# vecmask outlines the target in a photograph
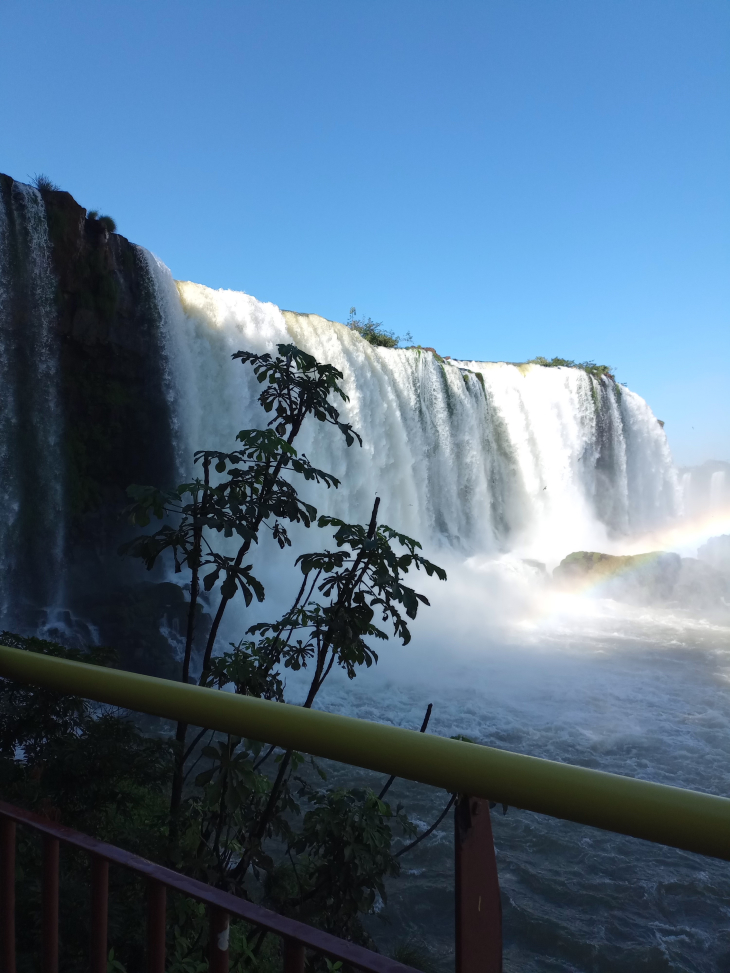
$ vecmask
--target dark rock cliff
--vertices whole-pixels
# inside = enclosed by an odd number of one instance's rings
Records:
[[[164,351],[161,320],[143,250],[92,217],[66,192],[40,189],[46,217],[46,251],[50,251],[53,311],[47,344],[55,357],[53,379],[60,418],[60,448],[52,462],[60,467],[50,472],[61,484],[62,549],[63,594],[53,617],[48,616],[49,584],[38,585],[49,528],[32,513],[43,507],[44,499],[33,486],[49,475],[40,468],[51,460],[21,432],[43,422],[42,402],[16,392],[15,446],[10,443],[7,477],[14,476],[21,465],[25,471],[18,493],[21,510],[5,542],[17,546],[17,576],[5,622],[27,630],[42,627],[71,637],[94,633],[100,641],[118,645],[125,664],[146,671],[164,671],[170,645],[160,634],[160,623],[176,628],[184,615],[182,592],[174,586],[157,584],[134,564],[122,561],[116,550],[129,532],[123,518],[127,486],[132,483],[168,485],[176,481],[172,425],[164,388]],[[37,327],[28,293],[33,272],[22,200],[38,198],[8,176],[0,175],[0,200],[5,212],[5,307],[0,309],[0,338],[17,385],[33,385],[31,361],[25,375],[20,364],[37,354],[30,345],[24,352],[24,337]]]
[[[611,555],[599,552],[580,551],[571,553],[554,569],[553,578],[558,587],[565,590],[595,589],[601,596],[640,605],[661,604],[697,610],[723,609],[730,598],[730,578],[702,559],[684,558],[673,552],[652,552],[636,555]]]
[[[72,546],[79,543],[105,554],[118,531],[118,516],[128,484],[134,482],[165,483],[175,477],[170,415],[163,392],[163,350],[160,332],[160,317],[151,289],[143,253],[120,234],[109,233],[100,221],[86,218],[86,212],[67,192],[42,192],[46,206],[54,267],[58,283],[58,333],[60,337],[61,397],[66,429],[66,499]]]

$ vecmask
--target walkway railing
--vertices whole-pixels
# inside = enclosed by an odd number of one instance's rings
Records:
[[[452,793],[465,794],[730,861],[730,799],[588,769],[353,718],[85,664],[0,646],[0,676],[125,708],[268,743],[442,788]]]
[[[84,834],[0,801],[0,891],[2,906],[0,913],[0,962],[3,973],[15,973],[15,855],[16,823],[26,826],[43,835],[42,916],[42,973],[58,973],[59,917],[59,844],[63,843],[89,853],[91,868],[91,926],[90,973],[106,973],[108,958],[108,876],[110,864],[123,866],[145,878],[147,882],[147,973],[165,973],[166,892],[171,889],[207,905],[210,911],[209,966],[211,973],[228,973],[229,918],[236,917],[278,936],[284,941],[284,973],[303,973],[306,949],[371,973],[416,973],[410,967],[295,920],[286,917]]]
[[[263,742],[442,788],[461,797],[455,819],[456,869],[456,945],[457,973],[498,973],[501,969],[501,924],[498,886],[488,807],[489,800],[730,861],[730,800],[724,798],[361,720],[90,665],[0,646],[0,676],[136,711]],[[365,969],[386,970],[348,957],[347,962]],[[242,914],[216,899],[213,905],[236,916]],[[312,945],[330,956],[341,957],[341,952]],[[293,937],[297,942],[309,944],[303,935]],[[281,935],[293,939],[282,927]],[[209,895],[224,896],[212,889]]]

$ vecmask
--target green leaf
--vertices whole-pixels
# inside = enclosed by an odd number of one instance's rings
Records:
[[[221,594],[223,598],[230,599],[234,597],[236,593],[236,582],[235,577],[228,575],[221,586]],[[248,605],[250,602],[250,596],[247,600]]]
[[[218,579],[220,572],[220,567],[218,567],[213,571],[205,576],[203,580],[204,588],[206,591],[210,591]]]

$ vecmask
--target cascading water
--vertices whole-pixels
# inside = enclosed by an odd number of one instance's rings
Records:
[[[690,516],[700,517],[704,516],[713,517],[725,513],[726,517],[730,514],[730,462],[710,461],[698,466],[680,471],[680,481],[684,511]]]
[[[12,605],[24,601],[24,593],[32,589],[34,603],[54,607],[62,597],[64,532],[63,500],[62,426],[58,387],[59,351],[55,330],[55,287],[45,207],[41,194],[32,187],[14,182],[0,186],[0,559],[0,612],[12,616]]]
[[[157,292],[163,302],[171,382],[181,439],[189,456],[194,448],[231,448],[237,431],[260,420],[255,386],[230,355],[240,348],[271,352],[277,342],[290,341],[341,370],[350,400],[341,411],[363,437],[363,448],[344,449],[331,430],[312,423],[302,434],[298,445],[316,464],[340,477],[344,486],[326,499],[328,511],[345,519],[363,521],[377,492],[382,498],[382,519],[429,544],[469,555],[512,550],[553,564],[568,552],[586,546],[606,548],[615,538],[659,527],[679,514],[680,494],[665,435],[645,402],[636,394],[575,369],[497,363],[444,361],[422,349],[391,350],[373,347],[343,325],[319,317],[284,311],[241,293],[211,290],[195,283],[174,284],[163,265],[152,262]]]

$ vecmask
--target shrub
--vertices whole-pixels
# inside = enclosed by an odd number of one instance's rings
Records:
[[[393,951],[392,958],[397,961],[425,973],[437,973],[437,965],[426,945],[416,940],[410,939],[404,942],[397,944]]]
[[[400,873],[400,857],[428,837],[452,805],[453,796],[435,824],[418,834],[402,808],[384,801],[393,777],[379,790],[322,786],[327,772],[297,752],[178,723],[174,739],[145,735],[131,718],[85,700],[0,679],[0,795],[27,806],[52,811],[61,821],[154,860],[170,862],[183,872],[360,943],[373,944],[362,920],[386,900],[386,881]],[[286,671],[308,670],[311,682],[303,706],[310,709],[333,667],[341,667],[350,679],[379,659],[370,641],[389,639],[388,627],[403,645],[411,640],[408,625],[428,599],[404,583],[411,568],[446,580],[446,572],[420,555],[420,543],[378,522],[380,499],[376,496],[368,527],[321,515],[298,496],[296,477],[336,489],[340,481],[313,466],[293,445],[307,417],[337,427],[349,447],[360,440],[329,399],[336,396],[347,402],[340,372],[290,345],[278,345],[278,358],[241,351],[232,356],[250,366],[263,389],[258,401],[272,417],[268,428],[239,431],[235,452],[198,451],[203,476],[164,493],[151,487],[130,487],[130,522],[145,528],[154,519],[164,522],[158,530],[137,536],[122,549],[152,568],[160,556],[171,554],[177,571],[189,570],[190,598],[182,683],[189,682],[200,586],[211,595],[220,584],[218,608],[208,634],[198,684],[285,704]],[[278,621],[253,624],[232,651],[214,654],[217,631],[227,603],[239,593],[247,604],[266,595],[248,560],[261,532],[268,529],[282,551],[291,545],[285,529],[289,523],[335,531],[328,548],[296,558],[304,579],[290,609]],[[115,952],[109,971],[143,969],[143,896],[138,877],[126,872],[114,880],[110,926]],[[206,968],[206,909],[171,897],[174,913],[169,973],[195,973]],[[37,877],[42,869],[36,842],[21,848],[18,899],[24,923],[19,942],[23,971],[31,970],[42,917]],[[68,649],[51,642],[2,633],[0,644],[103,666],[113,664],[113,654],[104,648]],[[278,966],[277,944],[261,955],[262,938],[233,927],[234,966],[269,973]],[[78,856],[62,874],[61,909],[81,915],[89,893],[86,856]],[[60,973],[83,969],[88,930],[81,921],[64,937]],[[238,536],[238,554],[214,538]],[[394,830],[410,841],[395,851]],[[425,732],[431,712],[430,704],[420,732]]]
[[[603,365],[599,365],[592,361],[581,362],[555,357],[549,360],[541,355],[536,358],[529,360],[528,364],[536,364],[546,367],[567,367],[580,369],[595,378],[607,377],[612,382],[616,382],[611,366]]]
[[[366,320],[356,318],[356,308],[351,306],[349,318],[346,325],[371,344],[378,347],[397,348],[401,340],[412,341],[412,336],[408,331],[402,339],[391,331],[386,330],[381,322],[374,322],[370,317]]]
[[[155,519],[164,522],[155,532],[141,534],[120,549],[153,569],[159,557],[171,555],[177,571],[189,571],[191,596],[181,682],[190,682],[196,609],[201,591],[219,590],[218,606],[207,636],[198,684],[284,704],[287,671],[307,670],[311,677],[303,706],[311,709],[332,668],[341,667],[350,679],[379,660],[370,640],[388,640],[385,622],[404,645],[411,639],[408,623],[429,600],[405,584],[404,576],[412,569],[446,579],[445,571],[420,556],[420,543],[377,522],[380,499],[376,496],[368,527],[321,515],[297,495],[297,477],[335,489],[340,480],[312,466],[293,446],[307,417],[336,426],[349,446],[360,440],[358,434],[341,420],[330,398],[348,399],[340,384],[343,374],[291,345],[278,345],[278,357],[239,351],[232,356],[250,366],[263,389],[258,401],[272,416],[267,429],[241,430],[235,452],[197,451],[203,476],[165,493],[152,487],[130,486],[130,521],[145,528]],[[359,916],[374,913],[377,898],[386,899],[384,880],[399,873],[399,856],[415,844],[393,851],[393,824],[408,837],[416,833],[400,807],[393,809],[383,799],[393,778],[377,794],[360,788],[316,790],[298,771],[303,755],[253,741],[192,728],[181,722],[177,725],[168,830],[177,868],[237,894],[251,895],[258,888],[269,906],[358,941],[370,942]],[[254,623],[232,650],[215,653],[218,628],[228,603],[239,593],[247,605],[266,596],[249,560],[260,533],[267,529],[282,550],[290,546],[288,523],[334,530],[334,549],[299,555],[296,562],[304,578],[291,607],[278,621]],[[215,535],[238,538],[238,550],[216,545]],[[294,790],[311,805],[301,821],[301,804]],[[326,773],[314,763],[311,770],[325,781]],[[193,771],[201,759],[204,763],[195,777]]]
[[[0,791],[4,799],[157,861],[165,856],[166,785],[172,763],[172,748],[167,741],[144,735],[125,713],[72,696],[30,686],[0,678]],[[68,850],[63,853],[60,904],[63,934],[59,969],[64,973],[84,968],[89,930],[84,917],[88,914],[89,877],[86,856]],[[40,938],[42,910],[38,884],[41,867],[39,843],[25,828],[18,835],[17,909],[22,919],[17,932],[18,968],[21,972],[39,968],[37,951]],[[111,876],[110,929],[115,942],[124,945],[120,955],[129,969],[140,969],[144,954],[144,894],[139,879],[131,872],[119,870]],[[0,643],[17,649],[108,667],[113,661],[113,654],[105,648],[72,649],[44,640],[2,632]]]
[[[45,191],[59,191],[60,187],[51,180],[50,178],[43,174],[36,174],[33,179],[33,186],[38,190],[42,192]]]
[[[110,233],[114,233],[117,229],[117,225],[115,221],[111,216],[105,215],[100,215],[97,210],[92,210],[87,213],[87,220],[97,221]]]

